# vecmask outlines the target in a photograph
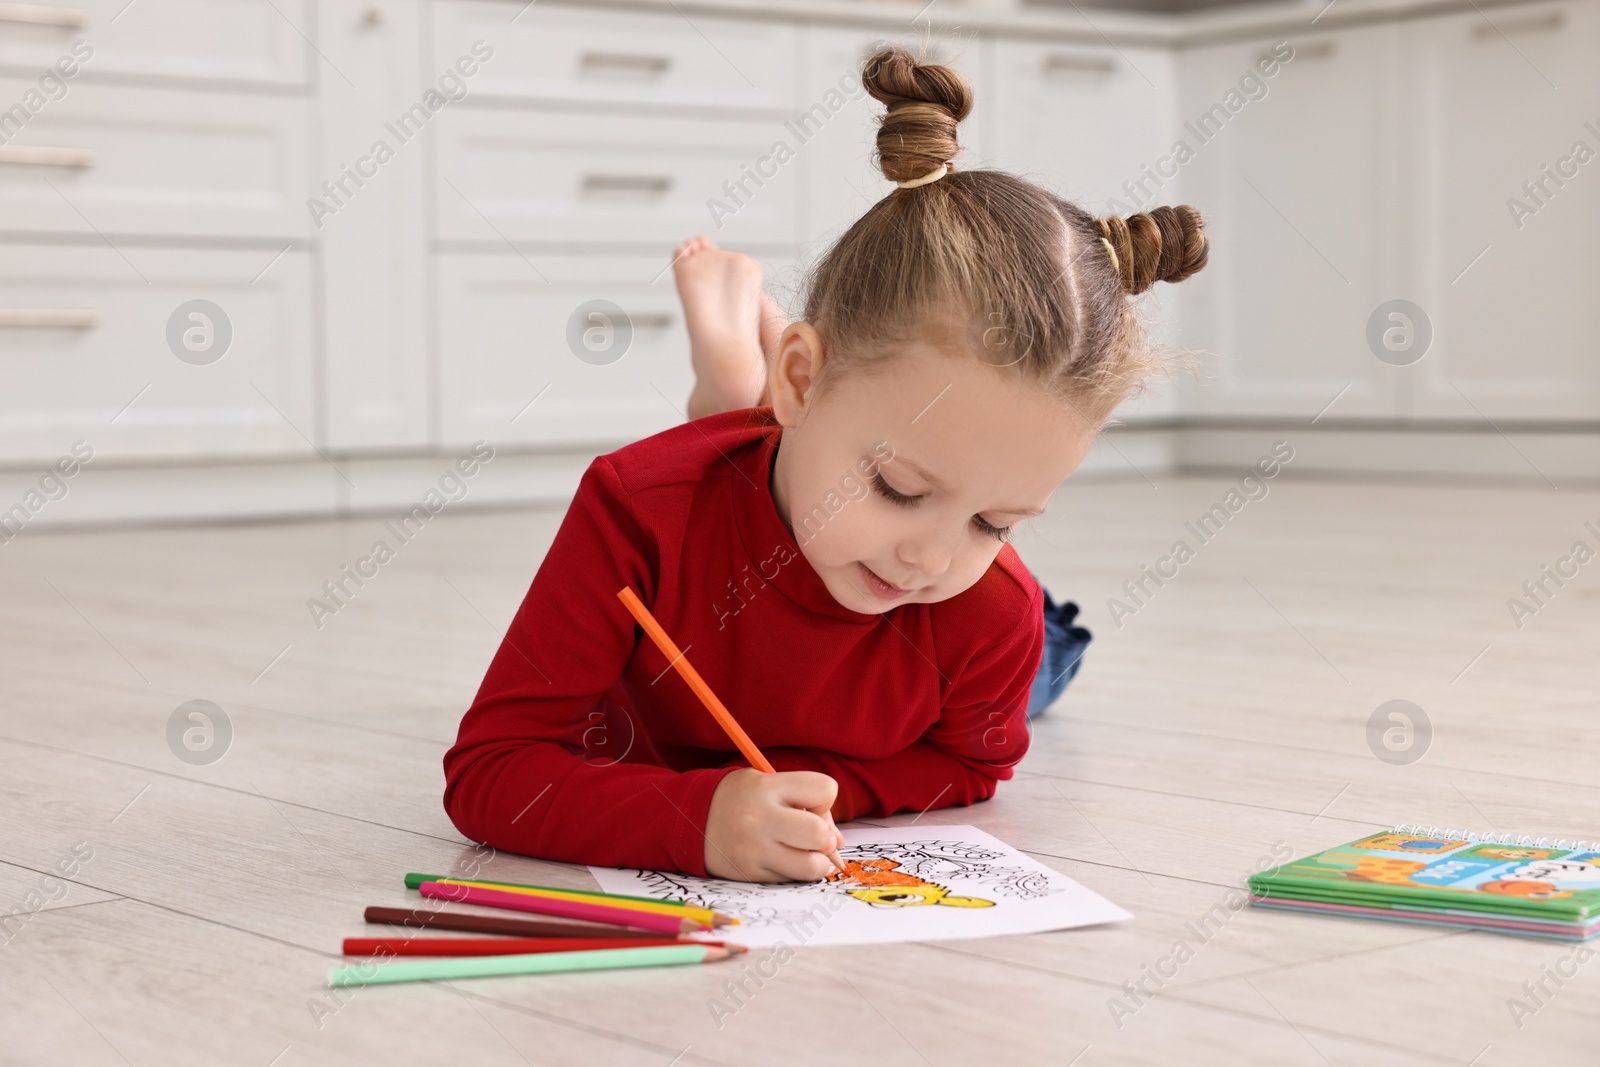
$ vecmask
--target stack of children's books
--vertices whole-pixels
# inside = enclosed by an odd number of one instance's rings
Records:
[[[1250,876],[1251,903],[1261,906],[1458,927],[1567,940],[1584,940],[1600,930],[1600,842],[1556,840],[1504,834],[1480,834],[1435,827],[1404,825]]]

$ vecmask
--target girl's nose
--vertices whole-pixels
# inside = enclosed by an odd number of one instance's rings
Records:
[[[930,579],[942,576],[949,568],[955,552],[955,545],[939,534],[929,534],[903,544],[899,554],[905,563]]]

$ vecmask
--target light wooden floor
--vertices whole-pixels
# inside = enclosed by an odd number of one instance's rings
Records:
[[[1596,777],[1600,560],[1517,631],[1504,602],[1600,519],[1594,490],[1386,486],[1279,480],[1119,631],[1107,618],[1106,597],[1169,546],[1232,482],[1221,478],[1070,484],[1018,546],[1054,592],[1080,601],[1097,636],[1080,677],[1036,727],[1032,752],[992,803],[927,813],[921,824],[974,822],[1130,909],[1137,920],[1115,927],[986,941],[802,950],[719,1028],[709,1007],[734,965],[557,978],[516,978],[359,990],[335,1011],[323,985],[342,937],[365,933],[363,905],[406,902],[401,872],[447,868],[469,852],[442,812],[440,757],[559,521],[558,511],[442,514],[319,632],[304,601],[381,534],[379,521],[25,534],[0,550],[0,913],[20,905],[80,840],[94,852],[48,909],[16,922],[0,952],[0,1062],[8,1064],[674,1064],[1478,1064],[1594,1064],[1600,1055],[1600,962],[1588,963],[1518,1029],[1506,1004],[1572,948],[1498,936],[1244,909],[1203,944],[1189,929],[1280,842],[1303,854],[1402,820],[1559,834],[1600,834]],[[1436,727],[1430,752],[1411,766],[1386,765],[1367,749],[1367,717],[1392,697],[1421,704]],[[219,763],[189,767],[167,749],[165,724],[177,705],[199,697],[226,709],[236,735]],[[1195,954],[1120,1028],[1108,1005],[1184,939]],[[502,855],[488,869],[503,878],[589,885],[578,870]]]

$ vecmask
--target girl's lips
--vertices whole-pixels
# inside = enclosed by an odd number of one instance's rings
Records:
[[[910,591],[886,582],[863,564],[859,564],[865,576],[867,588],[879,599],[888,600],[893,600],[907,595]]]

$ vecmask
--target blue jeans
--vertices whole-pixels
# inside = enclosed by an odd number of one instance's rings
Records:
[[[1039,669],[1032,686],[1027,714],[1030,719],[1042,712],[1056,700],[1077,672],[1092,634],[1085,628],[1073,624],[1080,608],[1070,601],[1057,605],[1045,589],[1044,594],[1045,643]]]

